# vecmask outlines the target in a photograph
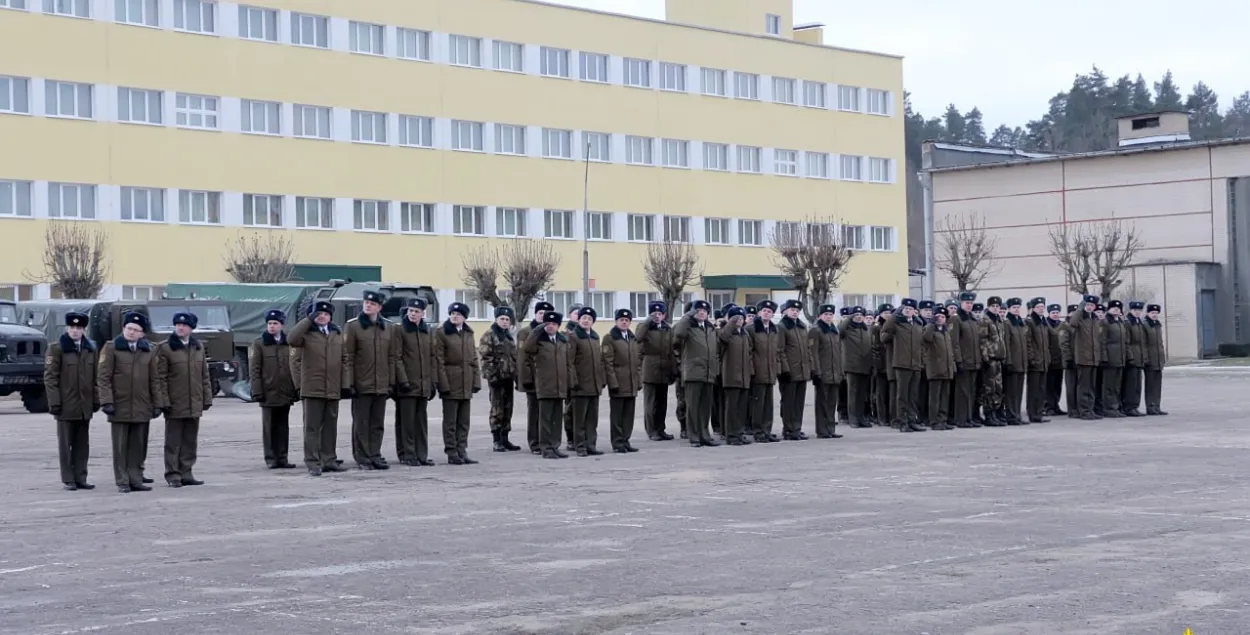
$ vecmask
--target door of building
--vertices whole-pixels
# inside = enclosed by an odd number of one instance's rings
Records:
[[[1198,316],[1201,357],[1212,357],[1218,355],[1218,341],[1215,324],[1216,314],[1216,295],[1214,290],[1202,290],[1199,297]]]

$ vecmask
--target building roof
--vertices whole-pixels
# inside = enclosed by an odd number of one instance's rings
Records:
[[[524,3],[606,16],[693,29],[753,38],[777,42],[783,42],[808,47],[879,56],[897,59],[903,59],[902,55],[845,47],[841,47],[824,44],[813,44],[792,39],[768,35],[734,31],[672,21],[569,5],[559,4],[543,0],[514,0]]]
[[[1064,161],[1068,161],[1173,151],[1246,145],[1250,143],[1249,137],[1210,140],[1186,141],[1144,146],[1129,146],[1108,150],[1077,153],[1047,155],[1038,153],[1025,153],[1039,155],[1031,157],[992,163],[936,168],[931,168],[925,171],[932,173],[940,173],[979,170]],[[963,146],[956,144],[943,144],[943,149],[972,152],[983,151],[975,147]]]

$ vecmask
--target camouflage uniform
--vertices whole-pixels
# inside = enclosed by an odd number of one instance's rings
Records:
[[[490,428],[493,434],[510,432],[513,412],[515,383],[517,379],[517,346],[513,335],[507,330],[501,328],[496,324],[492,324],[482,337],[479,344],[479,357],[483,376],[490,388],[489,394],[491,406],[489,418]]]
[[[1004,393],[1002,370],[1002,364],[1005,357],[1004,324],[998,316],[986,315],[981,324],[982,331],[980,343],[983,363],[982,376],[983,404],[987,421],[998,414],[1003,405]]]

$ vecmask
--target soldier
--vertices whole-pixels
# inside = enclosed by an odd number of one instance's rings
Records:
[[[953,349],[953,337],[947,326],[947,309],[939,306],[933,313],[933,321],[925,326],[922,338],[923,344],[923,359],[929,386],[928,393],[931,430],[950,430],[954,429],[949,423],[949,395],[953,379],[956,373],[956,367]]]
[[[597,450],[597,430],[599,418],[599,400],[607,381],[599,335],[592,329],[598,313],[591,307],[584,307],[579,311],[577,324],[570,339],[573,348],[574,364],[576,373],[571,400],[574,423],[573,430],[573,439],[569,441],[579,457],[602,455],[603,451]]]
[[[88,315],[76,312],[67,312],[65,316],[66,332],[48,346],[44,370],[45,392],[49,411],[56,420],[60,474],[64,489],[70,491],[94,489],[94,485],[87,482],[89,451],[89,426],[93,413],[100,410],[97,383],[97,347],[83,334],[88,322]]]
[[[667,320],[667,308],[665,302],[653,301],[648,304],[649,319],[640,322],[636,328],[635,335],[641,350],[644,409],[644,425],[649,439],[653,441],[666,441],[675,438],[667,433],[665,423],[669,386],[675,383],[679,375],[676,365],[673,351],[671,326]]]
[[[481,378],[479,372],[479,362],[473,339],[473,331],[466,322],[470,312],[469,306],[455,301],[449,307],[448,318],[435,335],[433,350],[434,365],[437,376],[437,390],[442,401],[444,448],[449,465],[471,465],[479,462],[467,456],[467,442],[470,426],[470,415],[472,396],[481,390]]]
[[[1121,411],[1121,397],[1122,377],[1128,356],[1129,343],[1127,326],[1121,314],[1123,306],[1120,300],[1110,300],[1107,304],[1107,308],[1104,320],[1100,324],[1100,343],[1104,353],[1101,366],[1104,418],[1121,418],[1125,416]]]
[[[1067,416],[1074,419],[1079,418],[1081,414],[1078,404],[1077,374],[1077,367],[1073,353],[1072,339],[1073,327],[1068,321],[1078,310],[1078,305],[1067,305],[1067,315],[1057,329],[1060,353],[1064,370],[1064,387],[1066,398]]]
[[[752,355],[754,336],[744,327],[746,312],[740,307],[735,306],[726,311],[727,323],[718,333],[721,368],[720,374],[724,395],[723,415],[725,419],[725,437],[728,445],[746,445],[752,443],[745,430],[745,423],[749,409],[748,404],[754,370]]]
[[[1003,413],[1008,425],[1020,425],[1029,423],[1020,416],[1028,370],[1029,350],[1028,327],[1022,315],[1022,300],[1018,298],[1010,298],[1007,303],[1008,310],[1004,326],[1005,356],[1003,362]]]
[[[251,344],[248,360],[250,388],[253,402],[259,404],[262,415],[262,440],[265,463],[269,469],[290,469],[296,466],[288,461],[289,439],[289,417],[292,404],[299,398],[292,378],[290,365],[291,351],[284,329],[286,315],[282,310],[272,309],[266,312],[266,331]]]
[[[718,369],[718,374],[713,384],[711,406],[711,423],[713,432],[722,442],[725,438],[724,431],[723,401],[724,396],[720,373]],[[718,334],[725,326],[726,322],[725,315],[728,309],[732,307],[732,303],[722,310],[713,310],[713,323]]]
[[[512,308],[502,306],[495,309],[495,321],[482,337],[479,344],[479,357],[483,377],[490,389],[489,396],[491,407],[489,420],[493,439],[493,452],[519,451],[520,447],[510,442],[509,437],[513,412],[514,394],[517,383],[517,346],[511,332],[514,315]]]
[[[841,334],[834,322],[836,314],[834,305],[828,304],[820,306],[820,312],[816,327],[809,330],[808,335],[809,355],[812,361],[811,379],[815,396],[815,414],[817,438],[825,439],[843,438],[836,431],[838,400],[838,388],[844,378],[840,341]]]
[[[160,410],[157,406],[158,381],[157,364],[151,343],[144,336],[149,328],[147,316],[130,311],[123,316],[123,332],[101,351],[97,381],[97,389],[102,411],[110,418],[115,482],[120,492],[149,491],[142,469],[146,449],[147,429],[152,419],[160,415]]]
[[[871,334],[874,364],[874,385],[873,389],[876,407],[876,424],[882,426],[893,425],[895,418],[896,386],[894,382],[894,371],[891,358],[892,346],[883,341],[881,337],[884,323],[893,319],[894,307],[887,303],[879,306]]]
[[[348,360],[341,328],[332,322],[333,306],[330,302],[316,301],[309,316],[299,322],[288,336],[288,342],[292,349],[291,373],[302,403],[304,419],[304,460],[310,476],[319,477],[324,472],[345,472],[337,458],[337,428],[340,400],[350,398],[350,378],[346,369]]]
[[[1030,300],[1028,304],[1029,315],[1024,319],[1025,325],[1026,361],[1025,359],[1026,374],[1025,378],[1027,387],[1026,408],[1027,423],[1042,423],[1050,421],[1045,418],[1046,404],[1046,373],[1050,363],[1050,330],[1045,312],[1046,304],[1045,298],[1039,297]]]
[[[692,304],[693,311],[684,317],[676,326],[673,333],[674,347],[681,364],[682,384],[685,391],[688,409],[685,426],[689,443],[693,447],[721,445],[711,437],[710,426],[712,390],[719,372],[718,342],[714,325],[709,320],[710,304],[699,299]]]
[[[999,427],[1007,425],[1007,421],[1002,410],[1004,401],[1003,364],[1007,354],[1007,326],[1002,316],[1002,303],[1000,297],[992,297],[988,299],[984,317],[981,322],[982,330],[981,336],[983,408],[984,425]]]
[[[1146,410],[1146,416],[1163,416],[1169,414],[1161,409],[1162,370],[1166,363],[1167,357],[1164,344],[1163,324],[1159,318],[1162,308],[1160,304],[1150,304],[1146,308],[1144,351],[1144,387]]]
[[[380,314],[385,298],[380,292],[368,290],[363,293],[363,313],[348,321],[345,330],[345,349],[348,364],[345,369],[351,398],[352,420],[352,452],[359,469],[370,470],[384,470],[390,468],[381,454],[385,425],[385,412],[388,396],[394,384],[394,361],[395,353],[391,344],[393,325]]]
[[[1130,301],[1130,312],[1125,321],[1125,328],[1128,342],[1127,347],[1126,363],[1122,379],[1121,394],[1121,413],[1129,417],[1139,417],[1146,416],[1138,410],[1141,404],[1143,371],[1145,363],[1145,346],[1146,326],[1142,319],[1145,303],[1138,301]]]
[[[428,459],[428,404],[434,397],[436,376],[433,359],[433,335],[425,321],[426,302],[420,298],[409,298],[406,303],[405,313],[401,318],[399,327],[394,335],[398,358],[395,363],[397,424],[395,433],[397,457],[401,464],[409,466],[434,466],[434,461]]]
[[[902,312],[883,324],[881,338],[886,345],[894,347],[890,357],[896,380],[895,427],[901,432],[917,432],[927,430],[920,423],[917,407],[919,374],[923,363],[923,327],[916,318],[916,299],[906,298],[901,302]]]
[[[1095,412],[1095,404],[1094,393],[1103,353],[1100,342],[1099,321],[1096,315],[1098,296],[1086,295],[1083,299],[1084,306],[1070,315],[1068,321],[1070,328],[1068,345],[1076,370],[1076,387],[1077,399],[1076,406],[1082,420],[1095,420],[1103,418]]]
[[[544,314],[555,310],[550,303],[541,300],[535,304],[533,320],[519,330],[516,340],[519,348],[518,353],[518,381],[522,386],[534,384],[533,379],[527,375],[532,365],[526,358],[523,345],[533,331],[542,328]],[[534,390],[526,390],[527,420],[527,440],[530,451],[534,454],[542,454],[539,445],[539,416],[540,406]]]
[[[972,412],[972,421],[981,425],[988,425],[983,412],[986,405],[985,388],[985,375],[986,359],[982,356],[981,366],[977,368],[974,390],[974,402]],[[972,313],[978,322],[978,348],[981,347],[982,336],[985,332],[983,320],[987,319],[983,303],[974,303]]]
[[[680,376],[681,372],[681,362],[680,353],[674,341],[674,362],[678,377],[675,382],[675,394],[677,403],[675,411],[675,415],[679,424],[679,434],[681,439],[687,439],[686,418],[687,407],[686,403],[684,386]],[[684,308],[683,318],[692,314],[693,306],[694,302],[687,302]]]
[[[857,306],[850,309],[849,316],[849,323],[845,323],[840,330],[840,350],[847,388],[848,414],[850,425],[857,428],[872,428],[866,411],[870,401],[870,387],[873,374],[873,359],[871,338],[864,307]]]
[[[632,436],[637,393],[642,389],[642,362],[641,347],[635,335],[630,331],[633,315],[629,309],[618,309],[614,315],[615,323],[602,345],[602,356],[609,393],[610,439],[614,453],[638,452],[630,442]]]
[[[917,408],[920,422],[923,426],[930,426],[928,410],[928,380],[926,370],[922,363],[918,388]],[[918,317],[919,323],[922,328],[932,321],[934,316],[935,302],[931,300],[919,300],[918,305]]]
[[[753,341],[752,356],[753,371],[750,392],[750,419],[748,424],[756,442],[763,443],[779,442],[780,438],[773,434],[774,416],[774,386],[780,372],[780,358],[783,346],[780,333],[772,319],[777,306],[772,300],[761,300],[757,305],[757,315],[749,329]]]
[[[951,350],[956,366],[956,374],[953,387],[954,403],[952,412],[954,426],[962,428],[976,428],[982,425],[974,420],[977,375],[982,365],[980,341],[981,325],[972,310],[977,294],[970,292],[960,292],[959,297],[959,308],[949,312],[946,326],[950,337]]]
[[[1060,319],[1062,307],[1058,304],[1051,304],[1046,307],[1047,315],[1046,319],[1049,361],[1044,380],[1045,404],[1043,416],[1062,416],[1067,414],[1060,406],[1060,400],[1062,396],[1064,384],[1064,358],[1061,351],[1060,334],[1064,321]]]
[[[565,432],[566,450],[575,453],[574,441],[575,437],[574,430],[573,403],[571,399],[564,404],[563,423]],[[565,332],[571,348],[575,348],[575,331],[578,325],[579,314],[583,307],[581,304],[574,303],[569,307],[567,323],[565,325]]]
[[[848,397],[847,393],[848,387],[848,383],[844,372],[842,381],[838,384],[837,417],[839,422],[845,425],[852,424],[849,418]],[[851,307],[843,306],[839,311],[839,319],[837,328],[841,334],[851,322],[850,313]],[[838,353],[841,355],[840,340]]]
[[[809,346],[807,340],[807,326],[801,319],[802,304],[796,300],[788,300],[783,306],[783,317],[780,321],[779,329],[782,337],[779,378],[781,389],[781,400],[780,409],[783,428],[783,440],[804,440],[808,438],[802,429],[807,383],[810,379],[812,368]]]
[[[534,393],[539,404],[539,443],[542,459],[560,459],[569,457],[560,450],[561,420],[562,403],[571,397],[576,377],[573,350],[566,335],[559,331],[563,316],[553,310],[546,310],[543,316],[541,328],[533,328],[522,345],[523,354],[519,357],[528,367],[522,374],[531,383],[523,384],[522,389]]]
[[[166,342],[159,343],[155,350],[158,377],[157,388],[157,403],[165,417],[165,479],[169,487],[177,488],[204,484],[192,475],[197,456],[199,421],[202,413],[211,408],[213,393],[206,355],[202,343],[192,335],[199,319],[194,314],[182,312],[173,315],[174,332]]]

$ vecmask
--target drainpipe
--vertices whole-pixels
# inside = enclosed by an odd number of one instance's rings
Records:
[[[934,210],[932,180],[929,170],[932,166],[932,151],[929,144],[925,144],[922,153],[922,170],[920,174],[920,179],[923,192],[924,234],[924,276],[922,281],[923,299],[934,299],[934,281],[933,236]]]

